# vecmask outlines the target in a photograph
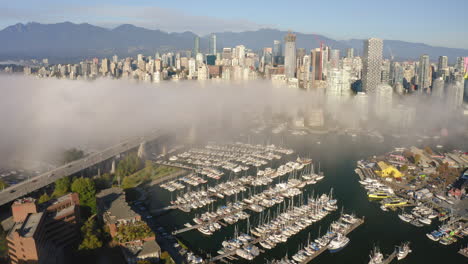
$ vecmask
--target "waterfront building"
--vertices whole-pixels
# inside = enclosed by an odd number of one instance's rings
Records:
[[[381,71],[383,52],[383,40],[376,38],[371,38],[364,41],[363,67],[362,72],[362,78],[363,90],[371,94],[373,93],[381,81]]]
[[[78,224],[80,216],[78,193],[71,193],[40,205],[44,209],[40,211],[35,199],[31,198],[24,198],[16,200],[12,205],[12,211],[14,224],[12,228],[8,233],[6,238],[8,247],[8,253],[12,264],[21,263],[55,264],[64,263],[71,261],[64,251],[69,247],[75,247],[79,241],[79,228]]]
[[[375,171],[377,175],[378,175],[381,177],[386,177],[401,178],[403,175],[400,171],[393,166],[388,164],[383,161],[380,161],[378,163],[377,162],[379,170]]]

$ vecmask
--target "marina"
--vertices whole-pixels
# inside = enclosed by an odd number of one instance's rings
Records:
[[[307,204],[296,206],[290,205],[282,208],[284,211],[270,221],[268,214],[264,223],[251,228],[247,225],[247,232],[240,235],[235,234],[234,238],[223,241],[223,248],[218,251],[219,255],[211,259],[212,262],[220,260],[234,255],[238,255],[243,258],[250,260],[257,256],[258,248],[254,245],[259,244],[266,250],[274,248],[277,244],[284,243],[291,237],[315,222],[319,221],[331,212],[337,209],[336,204],[338,202],[329,195],[322,194],[320,197],[309,199]]]
[[[333,250],[330,250],[332,243],[339,237],[345,237],[351,232],[358,227],[364,223],[364,218],[356,218],[346,214],[344,218],[342,215],[342,217],[335,222],[334,221],[330,227],[330,230],[323,236],[318,238],[313,242],[308,242],[306,247],[305,247],[291,257],[298,263],[305,264],[310,262],[324,252],[329,249],[331,253],[341,249],[347,245],[341,245],[340,247]],[[346,243],[349,243],[349,239],[348,239]],[[343,220],[346,219],[346,222]]]
[[[417,254],[411,254],[407,257],[411,260],[428,258],[418,253],[433,242],[424,235],[430,231],[429,226],[423,223],[418,227],[406,223],[399,219],[398,214],[412,214],[415,207],[420,214],[431,209],[437,212],[437,217],[430,220],[432,225],[438,224],[437,220],[445,215],[435,207],[416,203],[408,197],[398,196],[409,201],[407,204],[390,205],[400,201],[394,200],[376,199],[377,203],[369,204],[367,192],[362,192],[363,186],[349,172],[354,170],[357,159],[349,163],[349,151],[339,153],[328,149],[342,145],[321,137],[318,144],[311,149],[301,146],[303,139],[297,139],[296,143],[289,141],[288,147],[294,150],[295,155],[287,155],[278,160],[274,159],[261,167],[250,166],[249,170],[236,173],[221,167],[209,167],[224,173],[218,180],[196,173],[196,168],[192,171],[199,177],[208,181],[195,186],[182,182],[187,187],[171,192],[158,187],[159,197],[163,197],[167,203],[162,206],[171,206],[175,209],[162,216],[161,220],[170,232],[174,232],[180,240],[190,248],[200,248],[195,253],[201,256],[207,261],[230,263],[272,263],[276,260],[289,261],[280,263],[298,263],[291,257],[306,245],[307,236],[317,237],[321,227],[329,226],[339,213],[335,211],[315,224],[308,227],[272,248],[271,241],[261,241],[253,233],[257,232],[256,228],[267,219],[266,215],[270,214],[270,221],[276,217],[277,208],[289,204],[290,198],[283,197],[284,201],[269,207],[260,205],[259,201],[254,202],[253,210],[245,207],[254,196],[287,181],[294,174],[295,179],[306,181],[302,176],[308,174],[302,172],[309,170],[306,165],[303,169],[275,178],[270,184],[254,186],[248,184],[245,191],[230,195],[221,194],[225,197],[209,196],[217,201],[207,205],[185,212],[175,207],[170,201],[175,201],[175,198],[189,191],[199,191],[203,188],[209,194],[208,188],[214,188],[219,184],[250,176],[254,179],[261,176],[256,173],[270,169],[274,170],[289,162],[297,162],[297,156],[310,158],[314,160],[315,165],[319,164],[325,178],[318,184],[309,184],[299,189],[302,193],[293,197],[294,206],[299,206],[299,200],[305,201],[315,193],[328,193],[331,187],[339,200],[340,207],[344,205],[349,211],[366,217],[366,223],[351,233],[350,241],[340,253],[322,254],[311,262],[323,263],[344,262],[351,257],[360,263],[369,263],[369,252],[376,243],[390,253],[396,242],[393,238],[411,241],[412,249]],[[239,251],[228,251],[221,255],[218,251],[223,249],[222,242],[232,240],[236,234],[243,240],[254,239],[246,244],[242,244]],[[459,243],[455,242],[447,248],[439,248],[436,252],[444,252],[446,259],[450,251],[456,253],[460,248]],[[399,194],[401,190],[384,181],[381,183],[393,189],[395,194]],[[364,156],[379,152],[372,148],[364,151],[360,155]],[[225,215],[218,215],[220,207],[231,211]],[[383,232],[381,222],[386,222],[386,230],[394,230],[394,233]],[[389,212],[381,212],[384,200],[389,205],[385,206]],[[358,136],[353,144],[358,148],[360,140]],[[196,218],[207,219],[199,224],[195,222]],[[366,169],[360,169],[360,173],[372,173]],[[379,235],[368,237],[368,231]],[[433,260],[439,257],[429,253]],[[270,247],[275,250],[268,249],[263,246]],[[339,198],[345,196],[345,201]],[[368,219],[372,215],[372,222]],[[353,149],[358,152],[363,150]]]

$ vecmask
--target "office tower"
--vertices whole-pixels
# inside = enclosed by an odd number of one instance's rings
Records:
[[[194,40],[193,55],[194,56],[200,52],[200,40],[199,36],[195,36]]]
[[[390,63],[390,83],[393,85],[400,83],[401,85],[403,82],[403,78],[404,78],[403,74],[404,70],[400,63],[391,61],[393,62]]]
[[[273,45],[273,56],[282,56],[282,48],[281,41],[279,40],[274,40]]]
[[[458,72],[462,72],[464,69],[463,70],[464,66],[464,58],[462,57],[457,57],[456,64],[455,63],[455,68]]]
[[[245,56],[245,46],[243,45],[237,45],[235,49],[235,55],[238,60],[238,64],[241,66],[244,66]]]
[[[381,82],[385,84],[388,84],[390,81],[390,61],[386,60],[384,60],[381,67]]]
[[[216,55],[217,51],[216,42],[216,36],[213,32],[210,36],[209,41],[209,52],[207,53],[214,55]]]
[[[418,71],[418,81],[419,79],[418,86],[418,90],[421,94],[424,90],[429,88],[431,84],[430,71],[430,65],[429,56],[425,54],[420,56]]]
[[[375,91],[375,112],[376,116],[380,118],[384,118],[388,116],[388,115],[391,111],[392,106],[392,102],[393,90],[391,86],[387,84],[381,84],[379,85],[378,85]]]
[[[310,68],[311,64],[310,57],[309,55],[305,55],[303,58],[303,79],[305,83],[304,88],[309,88],[308,85],[308,84],[310,81]]]
[[[284,64],[285,70],[285,74],[287,78],[294,78],[295,76],[296,62],[296,35],[291,33],[288,33],[285,37],[285,60]]]
[[[448,74],[448,57],[446,56],[440,56],[438,62],[437,77],[441,77],[445,78]]]
[[[363,65],[362,74],[362,78],[363,90],[369,93],[373,93],[381,81],[381,71],[383,48],[383,40],[375,38],[371,38],[364,41]]]
[[[444,99],[444,88],[445,82],[443,78],[441,77],[437,77],[433,82],[431,95],[434,97],[442,99],[443,97]]]
[[[330,68],[335,69],[337,69],[339,66],[340,55],[340,51],[337,49],[332,49],[330,52],[330,57],[329,64]]]
[[[350,58],[350,59],[354,57],[354,48],[349,48],[348,47],[347,52],[346,58]]]
[[[103,58],[101,61],[101,72],[104,76],[105,75],[109,72],[109,60],[107,58]]]
[[[453,110],[457,109],[459,107],[463,104],[464,88],[464,84],[461,82],[457,81],[448,86],[447,91],[447,97],[446,95],[447,101],[447,105]]]
[[[273,64],[281,64],[282,62],[282,58],[281,60],[282,54],[282,48],[281,41],[277,40],[274,40],[273,45],[273,49],[272,53],[273,59]]]
[[[197,67],[201,66],[203,63],[204,58],[202,53],[197,53],[195,58]]]
[[[112,62],[117,63],[118,61],[118,56],[116,55],[114,55],[112,61]]]
[[[321,48],[317,48],[313,50],[312,51],[312,57],[311,61],[312,69],[312,80],[322,80],[322,66],[323,68],[322,59],[322,50]]]
[[[232,49],[230,48],[223,48],[222,59],[231,60],[232,58]]]

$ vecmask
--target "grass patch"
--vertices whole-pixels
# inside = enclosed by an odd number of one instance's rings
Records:
[[[160,259],[164,261],[163,263],[168,264],[175,264],[174,260],[171,258],[170,254],[166,251],[165,251],[161,253],[161,255]]]
[[[142,169],[131,175],[125,177],[122,182],[122,188],[124,189],[133,188],[143,183],[148,182],[167,176],[180,170],[177,168],[160,165],[155,165],[150,162],[147,162],[145,168]]]

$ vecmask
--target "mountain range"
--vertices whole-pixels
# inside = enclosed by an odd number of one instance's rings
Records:
[[[109,57],[116,54],[122,57],[129,56],[134,56],[139,53],[152,56],[157,51],[161,52],[181,50],[189,50],[193,48],[193,39],[197,35],[191,32],[170,33],[159,30],[152,30],[128,24],[121,25],[113,29],[109,29],[85,23],[79,24],[67,22],[52,24],[44,24],[32,22],[25,24],[20,23],[7,27],[0,31],[0,60],[13,60],[35,58],[48,58],[52,62],[68,62],[80,60],[84,58],[101,57]],[[436,47],[420,43],[414,43],[396,40],[384,40],[384,57],[394,56],[395,60],[417,60],[421,54],[428,54],[433,61],[437,60],[438,56],[444,55],[449,57],[449,61],[453,63],[457,57],[468,56],[468,49]],[[232,47],[242,44],[251,49],[257,51],[273,45],[273,40],[282,40],[288,32],[275,29],[260,29],[255,31],[233,32],[216,32],[218,51],[224,47]],[[321,35],[300,33],[296,33],[297,37],[296,47],[308,50],[318,47],[321,42],[335,49],[340,49],[345,54],[346,49],[351,47],[355,48],[355,55],[362,54],[363,40],[358,39],[344,40],[334,40]],[[207,51],[209,36],[201,36],[200,45],[202,51]]]

